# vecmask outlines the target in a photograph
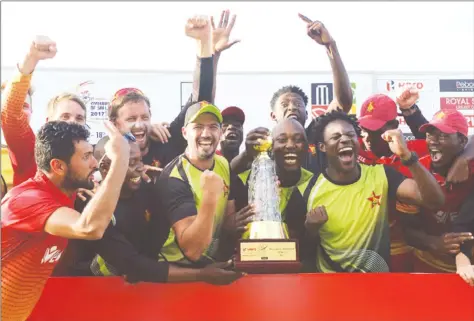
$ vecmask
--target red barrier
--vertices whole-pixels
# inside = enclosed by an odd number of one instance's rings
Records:
[[[214,286],[202,283],[186,284],[125,284],[121,278],[54,278],[49,280],[40,301],[29,321],[147,321],[151,320],[170,321],[311,321],[317,320],[342,321],[474,321],[474,290],[455,274],[300,274],[298,275],[265,275],[247,276],[228,286]]]

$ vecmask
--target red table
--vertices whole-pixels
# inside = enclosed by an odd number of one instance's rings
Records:
[[[42,297],[29,321],[108,321],[145,321],[152,320],[175,321],[308,321],[322,320],[335,321],[416,321],[420,320],[433,321],[474,321],[474,290],[455,274],[300,274],[298,275],[265,275],[247,276],[228,286],[214,286],[202,283],[174,284],[125,284],[121,278],[53,278],[48,281]]]

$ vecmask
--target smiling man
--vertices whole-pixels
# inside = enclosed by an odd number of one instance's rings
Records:
[[[272,146],[272,153],[275,163],[277,176],[280,183],[280,201],[279,208],[282,220],[286,225],[290,236],[299,240],[300,259],[305,262],[313,253],[309,253],[308,243],[306,242],[304,225],[306,213],[306,201],[304,200],[307,188],[313,184],[316,178],[312,173],[301,167],[307,156],[308,144],[304,128],[297,120],[289,118],[278,123],[274,128],[272,132],[273,145]],[[252,222],[253,211],[252,204],[248,204],[249,178],[252,170],[248,170],[239,174],[233,185],[237,212],[234,217],[233,228],[229,228],[230,231],[234,230],[239,232],[234,239],[241,237],[248,238],[248,233],[240,234],[243,232],[248,231],[246,227],[248,223]]]
[[[213,263],[220,255],[219,249],[221,241],[222,230],[226,209],[234,206],[231,183],[231,174],[228,162],[224,157],[215,154],[218,145],[222,134],[222,115],[217,107],[207,102],[201,102],[192,105],[186,112],[185,125],[182,130],[188,145],[186,151],[167,166],[164,170],[155,186],[155,198],[161,198],[163,211],[168,217],[172,226],[169,237],[161,252],[165,259],[170,262],[176,262],[189,266],[203,266]]]
[[[97,169],[97,162],[93,156],[92,147],[87,141],[89,133],[83,126],[64,122],[48,122],[38,132],[35,148],[35,157],[38,169],[36,176],[15,187],[2,199],[1,234],[2,265],[1,270],[2,310],[2,320],[26,320],[39,299],[45,284],[59,260],[67,244],[67,239],[100,239],[111,220],[119,196],[121,183],[124,179],[129,161],[129,146],[127,141],[111,123],[106,123],[106,128],[111,138],[106,150],[112,162],[109,176],[103,181],[102,185],[81,214],[73,209],[72,197],[79,188],[93,188],[93,174]]]
[[[459,252],[464,243],[471,242],[474,238],[470,232],[462,229],[453,230],[453,225],[458,217],[470,216],[474,209],[472,204],[469,200],[469,196],[474,189],[474,161],[470,161],[470,174],[468,180],[464,182],[447,186],[446,179],[448,172],[464,149],[467,143],[468,126],[466,118],[458,111],[445,112],[441,111],[434,115],[431,122],[420,127],[420,132],[426,133],[426,141],[431,154],[420,159],[421,163],[433,174],[442,189],[446,199],[444,206],[434,210],[421,206],[419,214],[404,217],[404,223],[411,227],[406,234],[407,242],[416,248],[414,252],[415,259],[414,271],[422,273],[443,273],[456,271],[455,260],[453,256]]]
[[[222,110],[223,124],[222,122],[223,135],[222,140],[220,143],[220,148],[216,153],[225,157],[230,164],[231,160],[238,155],[240,147],[243,141],[243,125],[245,121],[245,115],[242,109],[233,105]]]
[[[388,272],[390,261],[390,245],[387,214],[389,206],[398,200],[408,204],[422,205],[431,208],[436,208],[444,204],[444,196],[441,189],[432,175],[418,161],[417,155],[408,150],[400,130],[389,130],[382,134],[389,143],[391,151],[402,159],[403,164],[409,168],[415,179],[407,179],[401,174],[390,167],[382,165],[369,166],[357,163],[357,159],[360,148],[358,137],[359,128],[354,118],[336,110],[320,117],[316,123],[315,134],[319,141],[319,148],[326,153],[328,165],[326,170],[320,175],[312,188],[308,201],[309,212],[306,219],[306,225],[308,232],[319,236],[321,240],[318,250],[316,268],[322,272]]]

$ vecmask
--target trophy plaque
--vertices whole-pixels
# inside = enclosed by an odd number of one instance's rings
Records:
[[[248,232],[244,233],[249,237],[238,240],[235,268],[241,272],[253,273],[294,273],[299,272],[301,265],[299,258],[298,240],[290,239],[286,226],[282,221],[279,206],[280,202],[275,163],[269,156],[268,152],[271,147],[271,141],[265,141],[255,147],[259,153],[253,162],[249,179],[248,202],[255,205],[255,212],[254,221],[249,224]]]

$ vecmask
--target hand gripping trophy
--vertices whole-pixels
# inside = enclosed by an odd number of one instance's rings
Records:
[[[254,204],[255,210],[254,221],[250,223],[249,232],[243,239],[239,240],[237,255],[235,265],[238,270],[250,273],[271,273],[298,272],[301,266],[298,255],[298,241],[290,239],[285,225],[282,221],[281,214],[279,208],[280,200],[279,193],[278,180],[274,161],[270,158],[269,154],[272,144],[271,140],[261,141],[255,148],[259,152],[252,164],[249,180],[249,194],[248,196],[249,204]]]

